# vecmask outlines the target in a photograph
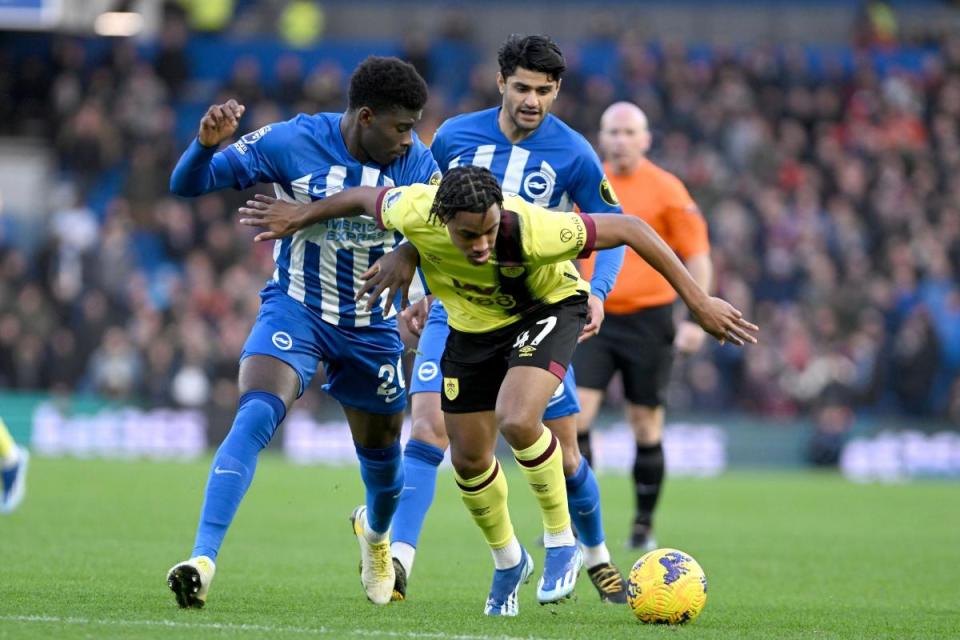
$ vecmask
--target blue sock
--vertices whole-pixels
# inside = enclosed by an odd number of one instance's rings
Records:
[[[585,458],[581,458],[581,462],[574,475],[566,479],[569,511],[581,542],[586,546],[590,547],[598,545],[605,541],[600,504],[600,496],[598,484],[595,475]]]
[[[382,449],[368,448],[355,444],[361,468],[361,474],[366,490],[367,521],[370,528],[377,533],[385,533],[389,528],[403,488],[404,479],[401,449],[399,440],[390,446]]]
[[[444,458],[444,451],[437,446],[411,439],[407,442],[404,452],[403,466],[404,472],[404,486],[394,519],[392,541],[405,543],[415,548],[427,513],[434,499],[438,467]]]
[[[285,406],[281,399],[274,395],[263,391],[252,391],[244,394],[240,399],[236,416],[230,431],[215,455],[207,485],[192,556],[204,555],[216,560],[220,547],[239,505],[253,478],[259,452],[268,445],[279,424],[285,416]]]

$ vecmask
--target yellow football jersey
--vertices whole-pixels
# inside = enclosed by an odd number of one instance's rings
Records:
[[[450,326],[460,331],[472,333],[486,333],[514,323],[526,313],[541,306],[558,302],[579,292],[590,293],[589,284],[581,278],[571,259],[589,256],[593,249],[596,234],[593,219],[575,212],[554,212],[532,204],[515,195],[505,197],[493,258],[485,265],[473,265],[452,242],[445,226],[429,217],[438,186],[416,184],[385,189],[378,198],[376,217],[382,228],[400,231],[418,250],[421,257],[421,268],[431,292],[443,302],[448,313]]]

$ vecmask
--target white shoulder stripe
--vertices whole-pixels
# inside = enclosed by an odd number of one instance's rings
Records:
[[[344,182],[347,174],[347,167],[342,165],[332,165],[330,168],[326,178],[325,191],[325,196],[330,196],[342,191]]]
[[[496,145],[481,145],[477,147],[472,163],[475,166],[482,167],[489,170],[491,166],[494,155],[496,149]]]
[[[360,186],[375,187],[377,184],[380,174],[380,170],[376,168],[367,166],[363,166],[360,184]]]
[[[502,191],[506,194],[519,194],[521,187],[524,171],[528,159],[530,155],[530,151],[518,146],[513,146],[511,150],[506,171],[502,181]]]

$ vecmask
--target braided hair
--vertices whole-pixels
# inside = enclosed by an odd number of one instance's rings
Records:
[[[483,214],[495,203],[502,208],[503,196],[501,188],[496,178],[488,169],[471,165],[462,165],[450,170],[443,176],[435,197],[430,213],[430,219],[445,225],[460,211],[464,211]]]

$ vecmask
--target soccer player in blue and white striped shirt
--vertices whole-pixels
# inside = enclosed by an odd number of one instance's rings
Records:
[[[261,291],[261,309],[240,356],[239,407],[232,428],[213,460],[191,559],[172,567],[167,580],[181,607],[203,607],[221,543],[254,474],[258,454],[268,444],[287,411],[311,381],[322,360],[328,382],[323,388],[343,405],[353,436],[367,493],[366,505],[357,508],[352,517],[362,554],[362,582],[370,600],[382,605],[390,601],[396,577],[389,550],[389,527],[404,483],[399,440],[406,394],[401,363],[402,347],[394,311],[383,299],[370,310],[354,301],[362,273],[402,240],[398,233],[381,231],[370,216],[360,216],[314,225],[274,244],[275,272]],[[225,188],[245,189],[257,183],[273,183],[277,198],[306,203],[355,186],[399,186],[440,180],[434,157],[413,131],[427,98],[427,86],[411,65],[394,58],[370,57],[355,70],[350,81],[348,110],[344,113],[301,114],[286,122],[275,123],[248,134],[218,153],[217,146],[234,135],[245,107],[233,101],[210,107],[201,122],[199,134],[180,159],[171,178],[171,191],[182,196],[195,196]]]

